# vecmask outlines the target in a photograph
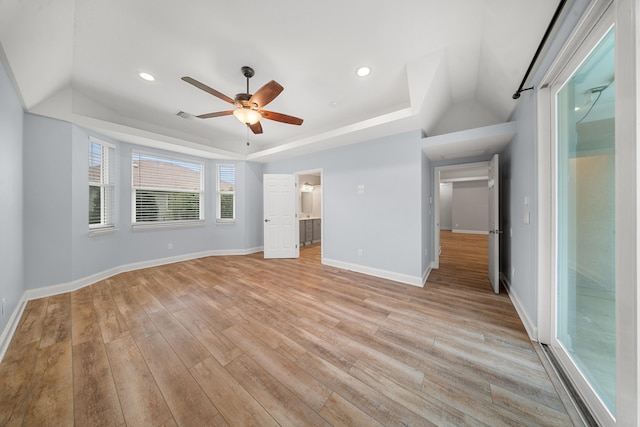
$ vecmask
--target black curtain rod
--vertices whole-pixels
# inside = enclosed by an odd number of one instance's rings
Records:
[[[534,65],[546,42],[552,30],[566,3],[566,0],[561,0],[547,28],[539,45],[527,70],[517,91],[512,95],[513,99],[519,99],[521,92],[533,89],[533,86],[527,88],[523,88],[529,75],[532,70]]]

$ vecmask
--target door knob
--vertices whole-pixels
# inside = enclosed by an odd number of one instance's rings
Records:
[[[270,219],[265,219],[265,222],[270,222]]]

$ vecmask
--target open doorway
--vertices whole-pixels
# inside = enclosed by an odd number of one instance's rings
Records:
[[[431,274],[430,280],[491,290],[491,284],[489,280],[489,258],[488,249],[490,227],[489,214],[489,161],[437,167],[436,166],[434,176],[434,269]]]
[[[311,170],[295,173],[298,185],[298,210],[297,214],[299,223],[299,239],[300,257],[312,262],[321,262],[323,255],[322,248],[323,230],[324,226],[323,221],[323,198],[322,169]]]

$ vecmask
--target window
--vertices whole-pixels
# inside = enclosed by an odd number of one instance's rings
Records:
[[[235,165],[219,164],[217,168],[217,222],[235,222],[235,190],[236,186],[235,173]]]
[[[196,223],[202,223],[204,218],[203,167],[202,163],[188,161],[137,152],[133,152],[132,159],[132,225],[169,225],[183,223],[191,224]]]
[[[89,190],[88,222],[91,230],[114,228],[112,215],[113,213],[113,187],[111,179],[113,174],[111,160],[115,149],[112,145],[90,137],[89,143],[88,166]]]

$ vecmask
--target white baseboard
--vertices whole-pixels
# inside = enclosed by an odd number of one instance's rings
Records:
[[[19,323],[19,321],[26,306],[27,301],[23,295],[18,302],[10,317],[8,322],[1,335],[0,336],[0,363],[2,361],[17,327]]]
[[[132,271],[185,261],[195,259],[211,256],[225,256],[246,255],[262,251],[262,247],[255,248],[224,250],[213,250],[175,256],[127,264],[115,267],[71,282],[38,288],[25,291],[25,297],[27,301],[73,291],[77,290],[113,276],[120,273]]]
[[[47,286],[34,289],[29,289],[25,291],[23,297],[27,301],[75,291],[82,288],[128,270],[126,270],[121,267],[116,267],[70,282]]]
[[[420,286],[424,287],[432,270],[433,270],[434,265],[433,261],[423,273],[422,281],[422,285]]]
[[[1,362],[18,325],[21,316],[28,301],[74,291],[121,273],[200,258],[211,256],[222,256],[247,255],[263,251],[263,247],[253,247],[255,248],[226,250],[213,250],[139,262],[114,267],[71,282],[53,285],[39,288],[26,290],[19,301],[0,337],[0,362]]]
[[[533,323],[527,314],[522,305],[516,294],[511,290],[511,285],[509,281],[506,276],[502,273],[500,273],[500,278],[521,320],[530,339],[531,340],[537,342],[538,336],[537,326]]]
[[[413,276],[381,269],[343,262],[341,261],[323,258],[322,263],[326,265],[352,271],[390,280],[418,287],[422,287],[423,285],[422,277],[418,276]]]

